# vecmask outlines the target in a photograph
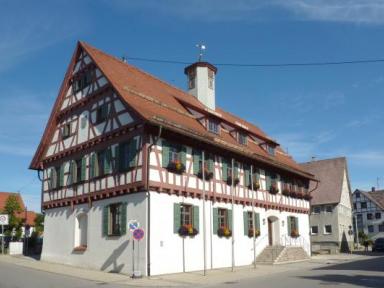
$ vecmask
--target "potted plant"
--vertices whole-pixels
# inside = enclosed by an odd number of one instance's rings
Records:
[[[189,236],[193,236],[192,237],[198,234],[197,228],[196,230],[192,225],[182,225],[179,229],[178,234],[183,237]]]
[[[312,197],[309,193],[305,193],[304,195],[304,199],[308,201],[309,201],[313,198]]]
[[[282,191],[282,194],[286,196],[290,196],[291,191],[290,191],[288,187],[284,187]]]
[[[225,237],[227,238],[232,236],[232,231],[227,227],[221,227],[218,229],[218,233],[217,233],[219,237]]]
[[[185,170],[185,165],[179,160],[174,160],[170,162],[167,168],[171,171],[179,174],[183,173]]]
[[[272,195],[273,193],[273,195],[278,193],[279,191],[278,186],[277,188],[277,183],[276,181],[272,181],[269,191]]]
[[[238,177],[234,177],[233,184],[234,186],[238,185],[240,181]],[[229,176],[228,175],[227,182],[228,185],[232,185],[232,178],[233,177]]]
[[[209,180],[213,178],[213,172],[209,171],[207,163],[204,163],[204,176],[205,180]],[[198,176],[199,178],[203,178],[203,171],[201,168],[199,172],[198,171]]]
[[[253,179],[253,190],[255,190],[255,191],[260,189],[260,186],[259,179],[255,177]],[[248,187],[250,189],[252,189],[252,184],[250,183]]]
[[[248,231],[248,237],[252,238],[254,235],[257,239],[258,236],[260,236],[260,231],[259,229],[255,229],[255,230],[254,232],[253,228],[250,228]]]
[[[292,229],[291,232],[291,237],[296,238],[300,236],[300,235],[297,229]]]

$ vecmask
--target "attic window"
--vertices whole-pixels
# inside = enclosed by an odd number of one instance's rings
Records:
[[[83,89],[89,85],[90,83],[91,85],[92,77],[92,72],[91,70],[87,70],[79,75],[73,82],[73,89],[74,93],[75,93]]]
[[[275,147],[274,147],[270,145],[266,145],[266,148],[269,155],[274,156],[275,156]]]
[[[196,71],[194,70],[190,70],[188,73],[188,88],[190,89],[194,89],[195,87]]]
[[[108,104],[106,103],[97,108],[96,113],[96,124],[99,124],[103,122],[107,119],[108,113]]]
[[[238,142],[243,145],[247,145],[247,135],[245,133],[239,132],[238,135]]]
[[[71,125],[72,124],[69,123],[65,124],[62,128],[62,138],[65,139],[69,137],[71,133]]]
[[[219,123],[216,121],[212,119],[209,119],[208,122],[208,131],[213,133],[218,134],[220,133]]]
[[[213,71],[208,69],[208,87],[211,89],[213,89],[214,83],[214,73]]]

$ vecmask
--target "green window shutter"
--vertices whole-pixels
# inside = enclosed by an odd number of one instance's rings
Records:
[[[128,149],[129,149],[128,153],[129,157],[129,167],[134,167],[136,166],[137,154],[137,142],[138,142],[136,138],[133,138],[129,143]]]
[[[193,150],[193,172],[196,176],[200,171],[200,164],[199,166],[201,155],[201,151],[199,150]]]
[[[81,160],[81,176],[80,181],[84,181],[86,178],[86,157],[84,156]]]
[[[120,158],[120,154],[121,144],[119,144],[115,146],[114,151],[115,155],[114,156],[114,167],[113,167],[116,172],[120,171],[120,162],[121,164]]]
[[[265,173],[266,181],[266,190],[269,190],[271,186],[271,178],[270,173],[266,171]]]
[[[167,141],[163,140],[162,143],[162,167],[168,167],[169,163],[170,159],[169,161],[169,143]]]
[[[249,166],[244,165],[244,186],[248,187],[251,183],[250,182],[250,173]]]
[[[291,216],[288,216],[287,219],[287,228],[288,230],[287,229],[288,233],[289,237],[291,234]]]
[[[213,234],[217,234],[218,230],[219,226],[218,228],[218,208],[213,208],[212,223]]]
[[[109,220],[109,206],[105,206],[103,207],[102,220],[102,235],[104,236],[108,236]]]
[[[255,228],[260,231],[260,217],[259,213],[255,213],[254,215],[255,217],[254,221],[255,219]]]
[[[186,147],[184,146],[182,146],[180,150],[180,159],[181,163],[185,166],[183,167],[186,167]]]
[[[299,230],[299,218],[297,217],[295,217],[295,229],[297,230],[298,234],[300,233]]]
[[[77,168],[77,164],[76,161],[72,160],[71,162],[70,171],[70,179],[69,183],[72,184],[76,183],[77,182],[78,182]]]
[[[214,173],[214,160],[213,156],[214,157],[213,155],[209,155],[207,161],[206,159],[208,167],[208,171]]]
[[[111,147],[109,147],[105,150],[104,155],[104,174],[109,174],[111,171],[112,155]]]
[[[96,158],[97,158],[96,153],[92,153],[90,159],[90,164],[89,168],[90,178],[94,178],[96,175],[96,161],[97,163]]]
[[[64,167],[65,167],[64,163],[60,166],[60,170],[59,174],[60,172],[59,179],[59,186],[62,187],[64,186]]]
[[[232,215],[232,210],[230,209],[227,210],[227,215],[228,227],[231,231],[233,230]]]
[[[73,177],[73,161],[71,161],[73,160],[69,161],[69,167],[67,176],[67,180],[65,184],[67,185],[71,185],[73,182],[72,183]]]
[[[227,181],[228,177],[228,164],[226,159],[222,158],[222,179],[223,181]]]
[[[235,179],[239,177],[239,163],[236,161],[234,161],[234,172],[233,170],[234,177]]]
[[[248,213],[247,211],[243,211],[243,215],[244,231],[244,235],[246,235],[247,237],[248,233]]]
[[[47,178],[48,188],[50,191],[53,187],[53,184],[52,186],[53,182],[52,183],[53,179],[53,170],[52,168],[48,168],[46,174],[47,172]]]
[[[120,231],[120,235],[124,235],[126,234],[127,224],[127,203],[125,202],[121,204],[121,209],[120,213],[121,221]]]
[[[174,233],[178,233],[179,229],[181,225],[181,208],[179,203],[174,203]]]
[[[197,206],[193,206],[193,227],[199,231],[199,207]]]

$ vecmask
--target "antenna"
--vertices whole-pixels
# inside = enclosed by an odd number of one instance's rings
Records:
[[[204,44],[200,43],[201,44],[196,44],[196,46],[199,50],[199,54],[198,61],[201,62],[203,56],[203,52],[206,50],[206,46]]]

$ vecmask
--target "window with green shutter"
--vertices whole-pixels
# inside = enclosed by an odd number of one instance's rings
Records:
[[[199,175],[201,172],[202,154],[201,150],[194,149],[193,152],[193,171],[194,175]]]
[[[64,187],[64,173],[65,163],[64,163],[58,168],[59,170],[59,179],[58,184],[59,182],[59,187]]]
[[[106,175],[111,173],[112,171],[112,160],[113,160],[112,156],[112,152],[111,147],[108,147],[105,151],[104,149],[103,156],[104,159],[103,164],[103,174]]]
[[[288,235],[290,235],[292,237],[298,237],[299,235],[299,221],[298,217],[290,216],[288,216],[287,219],[287,223]]]
[[[202,151],[200,150],[194,149],[193,152],[193,170],[194,174],[201,178],[202,178],[203,174],[202,173],[203,162]],[[214,166],[213,155],[205,152],[204,157],[205,155],[204,164],[204,174],[205,180],[210,180],[214,175]]]
[[[127,203],[115,203],[107,205],[108,206],[103,207],[102,232],[102,236],[121,236],[126,234],[127,218]]]
[[[82,157],[80,165],[77,166],[82,168],[81,169],[80,173],[77,174],[80,175],[80,181],[85,181],[86,179],[86,156],[85,156],[83,157]]]
[[[186,167],[186,147],[178,144],[171,144],[165,141],[163,141],[162,154],[162,166],[170,171],[175,173],[179,173],[179,174],[184,172]]]
[[[199,226],[199,207],[188,204],[183,203],[179,204],[180,203],[174,203],[174,233],[178,233],[181,236],[194,236],[198,234]]]
[[[222,158],[222,179],[223,181],[227,181],[229,179],[227,178],[231,176],[232,175],[228,175],[228,161],[224,158]]]
[[[250,174],[251,174],[250,167],[249,165],[244,165],[244,186],[246,187],[250,187],[251,183],[251,179]]]
[[[163,140],[162,143],[162,167],[167,168],[169,165],[170,160],[169,155],[170,157],[170,148],[169,143],[165,140]]]
[[[89,169],[90,177],[91,179],[97,177],[98,177],[99,173],[99,169],[98,164],[99,164],[98,157],[97,153],[92,153],[90,157],[90,165]]]
[[[212,220],[212,227],[213,231],[212,231],[215,236],[218,232],[219,226],[219,220],[218,222],[219,217],[218,210],[220,209],[216,208],[213,208],[212,213],[213,211]]]

